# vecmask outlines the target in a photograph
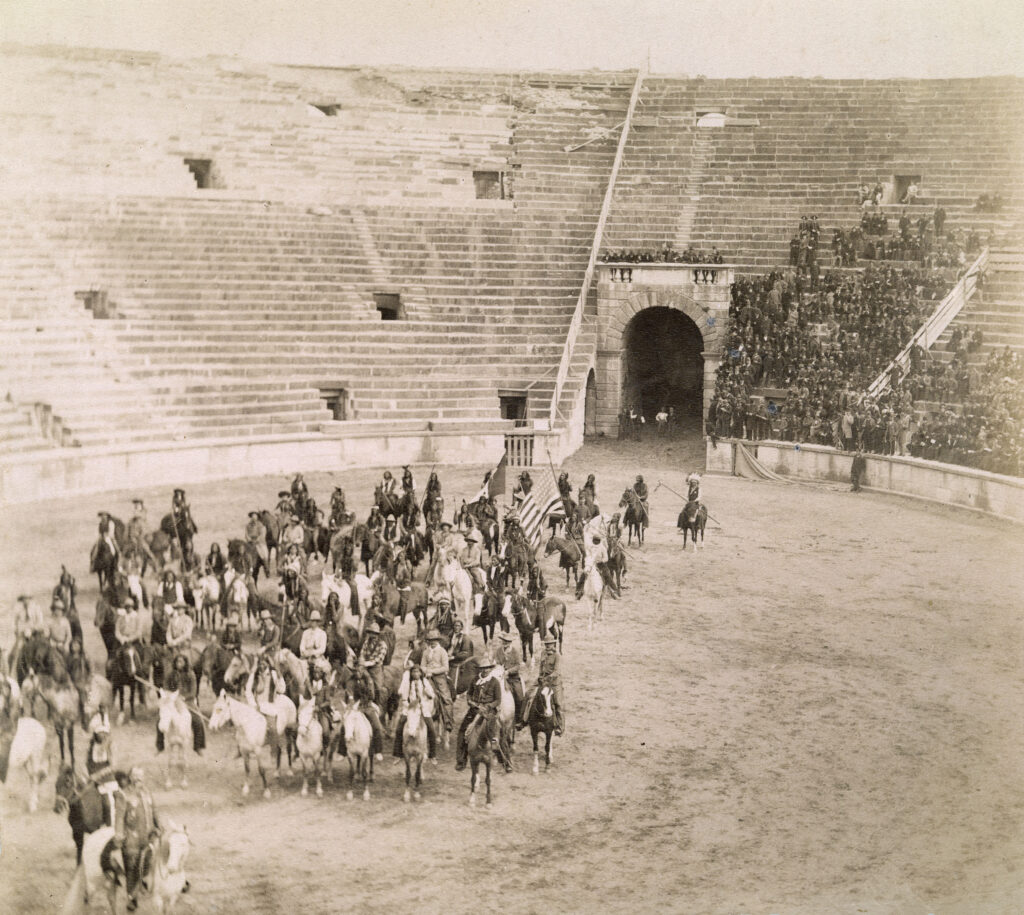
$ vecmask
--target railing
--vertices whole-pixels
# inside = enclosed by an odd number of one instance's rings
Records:
[[[508,467],[533,467],[533,457],[535,438],[533,431],[517,431],[505,433],[505,451]]]
[[[868,388],[868,396],[874,400],[882,395],[890,383],[890,374],[895,366],[899,365],[902,370],[906,372],[912,348],[917,345],[926,350],[930,348],[973,295],[978,283],[978,278],[988,265],[989,249],[985,248],[970,267],[901,351],[886,367]]]
[[[588,263],[576,306],[568,331],[553,391],[549,414],[549,423],[554,427],[557,414],[557,407],[567,379],[576,342],[582,322],[586,299],[593,277],[597,257],[611,205],[616,179],[623,157],[632,119],[646,70],[642,67],[638,70],[626,115],[620,135],[615,157],[597,225]]]
[[[649,261],[643,262],[626,262],[608,261],[598,264],[598,269],[603,272],[607,269],[609,282],[630,284],[635,281],[641,284],[657,278],[661,272],[675,273],[685,272],[691,274],[687,279],[696,285],[731,285],[737,265],[721,263],[694,263]]]

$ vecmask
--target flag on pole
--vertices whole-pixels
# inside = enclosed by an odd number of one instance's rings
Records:
[[[507,454],[503,454],[495,468],[485,474],[484,480],[481,488],[470,502],[477,502],[492,497],[496,497],[504,494],[506,486],[507,460]]]
[[[530,493],[526,495],[518,509],[520,524],[531,547],[536,550],[541,543],[544,521],[551,512],[561,514],[562,504],[560,495],[550,474],[539,474]]]

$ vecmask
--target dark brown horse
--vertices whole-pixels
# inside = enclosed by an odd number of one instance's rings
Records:
[[[559,567],[565,570],[567,587],[570,582],[570,570],[574,581],[578,576],[578,571],[582,556],[579,546],[573,539],[558,537],[551,537],[545,547],[545,556],[550,555],[557,550],[560,554]]]
[[[539,632],[542,638],[550,631],[558,638],[558,648],[561,653],[566,614],[566,604],[558,598],[549,596],[540,601],[533,601],[517,591],[512,597],[512,609],[522,644],[522,654],[524,661],[528,658],[532,661],[534,654],[534,634]]]
[[[73,766],[63,765],[56,780],[54,812],[60,814],[66,814],[72,833],[76,849],[76,863],[81,865],[82,849],[85,835],[93,832],[105,825],[112,825],[109,799],[100,793],[95,783],[91,780],[85,780],[76,775]]]
[[[700,546],[703,547],[704,533],[708,516],[706,507],[695,499],[691,499],[684,507],[677,520],[677,527],[684,532],[684,542],[683,547],[685,552],[688,534],[692,539],[695,553],[698,548],[697,534],[700,533]]]
[[[626,508],[623,517],[623,523],[627,530],[627,544],[632,546],[632,539],[635,534],[639,546],[643,546],[644,531],[650,521],[647,507],[632,489],[625,489],[619,504],[619,508]]]

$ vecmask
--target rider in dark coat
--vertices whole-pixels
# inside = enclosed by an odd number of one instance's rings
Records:
[[[469,708],[459,728],[457,746],[457,770],[466,769],[468,751],[466,732],[470,724],[480,715],[485,717],[487,734],[496,753],[503,760],[506,771],[511,771],[512,767],[499,742],[499,733],[497,716],[501,703],[501,689],[499,681],[493,677],[494,658],[486,654],[479,663],[480,674],[470,690],[468,698]]]

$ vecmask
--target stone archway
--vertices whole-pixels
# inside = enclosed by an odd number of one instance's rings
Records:
[[[679,422],[702,418],[703,358],[703,339],[694,321],[680,310],[656,306],[639,311],[628,323],[623,333],[623,379],[622,402],[627,409],[633,405],[650,421],[662,409],[673,411]]]
[[[684,281],[693,272],[677,273],[678,285],[625,283],[600,283],[598,304],[600,336],[597,364],[597,384],[599,399],[597,429],[607,434],[617,434],[619,412],[624,408],[623,389],[627,381],[629,329],[637,315],[650,309],[666,309],[679,312],[688,319],[694,334],[699,333],[703,371],[701,390],[701,417],[705,416],[714,392],[715,372],[720,362],[729,302],[730,284],[697,285]]]

